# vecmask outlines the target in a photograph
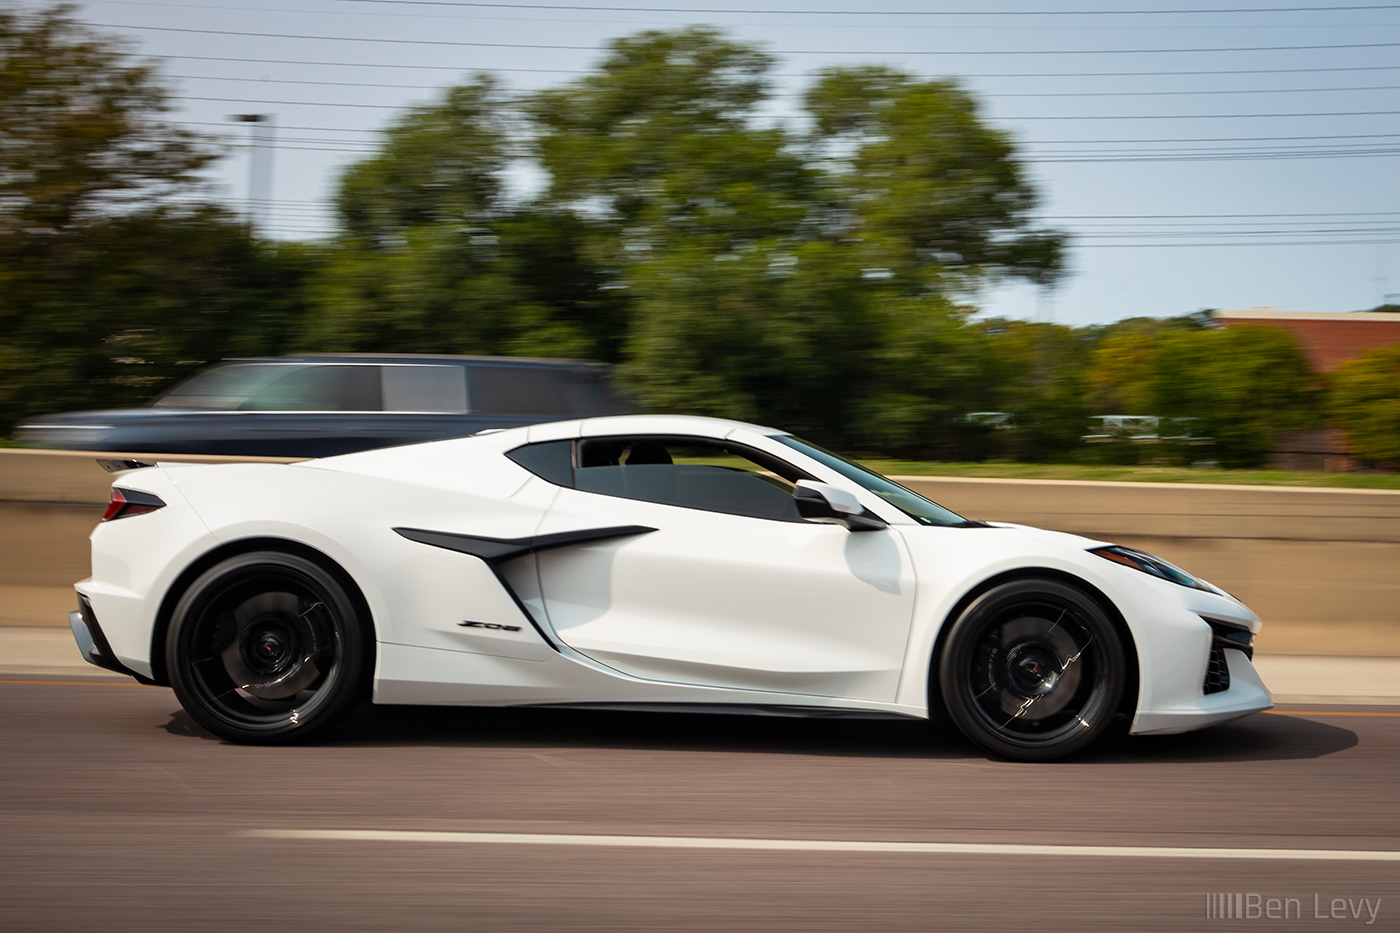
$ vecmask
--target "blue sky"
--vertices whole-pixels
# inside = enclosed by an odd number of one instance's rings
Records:
[[[774,116],[780,120],[813,71],[830,64],[881,63],[928,76],[957,76],[983,101],[985,118],[1014,135],[1043,196],[1044,221],[1071,233],[1071,275],[1049,295],[1025,286],[999,286],[973,298],[987,313],[1081,325],[1136,315],[1165,316],[1211,307],[1338,311],[1373,307],[1400,287],[1400,3],[1340,3],[1335,0],[927,0],[680,0],[545,0],[532,4],[388,0],[90,0],[79,7],[82,18],[132,39],[140,53],[161,58],[178,99],[174,118],[242,142],[249,130],[226,119],[236,112],[274,113],[278,129],[268,231],[278,237],[312,237],[329,230],[328,199],[344,166],[364,153],[394,112],[477,70],[495,71],[512,89],[530,90],[567,80],[596,63],[607,40],[646,29],[707,23],[778,55]],[[216,194],[241,209],[247,194],[247,152],[234,152],[215,169]]]

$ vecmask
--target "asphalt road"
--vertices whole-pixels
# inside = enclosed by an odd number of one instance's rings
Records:
[[[0,930],[206,930],[1127,930],[1238,929],[1239,920],[1207,918],[1210,894],[1235,894],[1257,928],[1400,930],[1400,710],[1374,707],[1264,714],[1192,736],[1112,739],[1068,764],[1031,765],[989,760],[948,730],[925,724],[550,711],[375,709],[351,736],[318,746],[269,749],[227,745],[197,730],[167,690],[120,683],[16,676],[0,686]]]

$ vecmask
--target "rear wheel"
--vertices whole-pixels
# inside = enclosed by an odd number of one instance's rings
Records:
[[[267,550],[232,557],[210,568],[191,585],[175,608],[165,650],[171,685],[184,708],[199,724],[222,738],[245,744],[274,744],[309,739],[336,724],[356,707],[367,693],[367,623],[346,590],[333,575],[309,559]]]
[[[1090,744],[1107,728],[1117,710],[1124,687],[1126,662],[1122,642],[1111,620],[1094,600],[1071,586],[1049,579],[1027,579],[1002,584],[977,597],[954,623],[938,666],[941,695],[951,718],[969,738],[991,752],[1016,760],[1041,761],[1066,756]]]

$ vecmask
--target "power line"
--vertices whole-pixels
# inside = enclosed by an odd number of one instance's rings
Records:
[[[1233,241],[1184,243],[1178,242],[1156,243],[1089,243],[1076,241],[1073,248],[1191,248],[1256,247],[1300,246],[1343,246],[1366,245],[1390,245],[1396,243],[1396,239],[1381,239],[1379,240],[1337,240],[1258,242],[1243,242]]]
[[[1020,140],[1021,144],[1029,146],[1048,145],[1149,144],[1216,142],[1252,142],[1369,139],[1385,139],[1400,138],[1400,133],[1384,134],[1327,134],[1276,136],[1212,137],[1184,137],[1073,139],[1038,140],[1032,139]],[[325,132],[376,134],[381,131],[376,129],[279,124],[279,129]],[[182,125],[229,128],[227,121],[182,121]]]
[[[326,132],[336,132],[370,134],[378,133],[380,131],[373,129],[294,125],[278,123],[278,130],[296,130]],[[220,127],[226,129],[230,129],[228,121],[191,121],[181,120],[180,123],[187,126],[201,126]]]
[[[984,99],[1023,98],[1082,98],[1181,96],[1252,94],[1356,92],[1400,90],[1400,85],[1338,87],[1188,90],[1182,91],[1074,92],[1044,92],[989,94],[978,95]],[[271,79],[235,76],[195,75],[171,74],[167,77],[183,80],[207,80],[249,83],[267,83],[388,89],[423,90],[444,90],[448,85],[391,84],[367,82],[327,81],[295,79]],[[769,97],[802,97],[801,93],[784,94],[776,92]]]
[[[1069,50],[1065,49],[952,51],[948,50],[884,50],[876,51],[789,49],[773,50],[776,55],[811,55],[910,56],[939,55],[946,56],[1151,54],[1230,53],[1276,51],[1309,51],[1400,47],[1400,42],[1274,46],[1187,48],[1107,49]],[[102,23],[91,23],[98,27],[189,34],[241,36],[245,37],[394,44],[427,46],[548,50],[555,51],[606,51],[606,47],[559,44],[505,43],[451,40],[312,35]]]
[[[394,6],[420,6],[600,12],[707,14],[802,15],[851,15],[905,17],[922,17],[1079,16],[1188,15],[1376,11],[1400,9],[1398,4],[1370,4],[1366,5],[1172,9],[1150,10],[962,10],[958,11],[896,10],[745,9],[741,8],[679,8],[530,3],[474,2],[467,0],[337,0],[348,3],[376,3]]]
[[[1125,215],[1121,214],[1069,215],[1046,215],[1040,219],[1047,220],[1126,219],[1152,219],[1233,218],[1257,218],[1360,216],[1400,216],[1400,211],[1348,211],[1346,212],[1302,212],[1280,213],[1220,213],[1198,214],[1139,214]]]
[[[1320,150],[1272,150],[1200,151],[1178,150],[1162,152],[1097,152],[1058,154],[1044,157],[1030,156],[1022,161],[1027,164],[1068,164],[1160,162],[1241,161],[1274,161],[1302,159],[1379,157],[1400,154],[1400,148],[1357,147]],[[381,150],[348,143],[341,145],[309,145],[290,142],[279,146],[280,151],[302,151],[325,152],[353,155],[378,155]],[[230,148],[247,149],[247,144],[236,144]]]
[[[1198,77],[1241,75],[1325,73],[1338,73],[1362,71],[1400,71],[1400,65],[1377,65],[1304,68],[1149,71],[1115,72],[1020,72],[998,73],[963,73],[955,77],[971,78],[1135,77],[1193,76]],[[492,72],[584,75],[595,73],[584,69],[560,69],[493,67],[489,69],[470,69],[455,65],[401,64],[252,58],[171,54],[159,56],[165,59],[226,62],[244,64],[279,64],[313,66],[448,71],[486,70]],[[811,77],[806,74],[790,73],[774,73],[773,77]]]
[[[1400,154],[1400,148],[1352,148],[1331,150],[1227,151],[1174,151],[1161,153],[1141,152],[1069,154],[1044,157],[1031,157],[1024,160],[1027,164],[1073,164],[1096,163],[1173,162],[1226,161],[1278,161],[1283,160],[1379,157]]]
[[[1400,134],[1343,134],[1337,135],[1256,136],[1233,137],[1113,138],[1066,140],[1020,140],[1023,145],[1116,144],[1133,143],[1171,143],[1301,141],[1359,139],[1379,139],[1400,138]]]
[[[1400,218],[1400,211],[1368,211],[1241,212],[1146,214],[1038,215],[1034,222],[1097,220],[1135,220],[1148,221],[1165,220],[1169,221],[1186,220],[1239,220],[1248,221],[1265,217],[1271,222],[1279,222],[1277,218],[1313,218],[1368,217]],[[295,206],[319,206],[332,209],[325,201],[289,198],[273,198],[269,199],[255,199],[251,202],[256,205],[270,205],[280,208]],[[1388,221],[1357,221],[1379,223]],[[1312,223],[1310,219],[1299,223]]]
[[[1178,240],[1208,236],[1213,238],[1234,237],[1283,236],[1294,238],[1302,236],[1369,236],[1374,237],[1400,235],[1400,227],[1368,229],[1326,228],[1297,230],[1264,229],[1254,230],[1211,230],[1114,232],[1102,233],[1087,232],[1078,236],[1091,240],[1134,240],[1151,239]]]
[[[1138,114],[1082,116],[1044,115],[1008,116],[999,118],[1005,120],[1160,120],[1183,119],[1214,119],[1223,118],[1232,119],[1317,117],[1377,116],[1398,115],[1400,111],[1339,111],[1333,112],[1239,114],[1189,114],[1143,115]]]
[[[1093,116],[1046,115],[1038,113],[1022,116],[1001,116],[1005,120],[1180,120],[1293,118],[1300,116],[1397,116],[1400,111],[1321,111],[1305,113],[1109,113]],[[373,109],[377,111],[402,111],[403,104],[345,104],[333,101],[271,101],[261,98],[229,97],[190,97],[186,95],[171,95],[171,101],[212,101],[224,104],[268,104],[276,106],[347,106],[358,109]]]
[[[828,17],[826,22],[745,23],[751,26],[800,26],[806,28],[829,28],[898,29],[921,28],[986,29],[986,26],[949,25],[946,18],[987,17],[1001,18],[992,28],[1006,27],[1031,30],[1085,28],[1081,25],[1071,26],[1028,25],[1023,22],[1008,22],[1006,17],[1013,15],[1012,11],[924,11],[787,10],[774,12],[786,16],[807,14]],[[432,19],[539,21],[537,16],[503,16],[497,13],[454,15],[442,12],[404,12],[400,10],[351,10],[339,11],[218,4],[201,6],[205,9],[244,12],[323,15],[331,14],[377,17]],[[1172,11],[1019,11],[1014,16],[1169,15]],[[1270,8],[1249,9],[1248,13],[1277,13],[1371,11],[1400,9],[1400,4],[1376,7]],[[166,8],[185,8],[188,4],[150,0],[94,0],[111,5]],[[884,17],[887,22],[854,24],[831,21],[830,17],[869,16]],[[941,17],[946,19],[937,26],[910,26],[907,17]],[[419,6],[472,8],[471,4],[425,4],[393,3],[389,6]],[[626,21],[586,19],[560,20],[554,22],[596,23],[605,22],[621,24]],[[499,4],[501,10],[528,11],[539,7]],[[1317,28],[1318,24],[1276,24],[1272,28]],[[1350,23],[1327,24],[1331,28],[1366,28],[1367,24]],[[580,7],[576,12],[617,12],[602,8]],[[1195,28],[1239,28],[1232,24],[1217,23]],[[657,10],[651,12],[679,14],[684,10]],[[894,25],[889,17],[906,17],[905,21]],[[737,10],[731,13],[755,14],[763,11]],[[341,0],[366,4],[380,0]],[[1200,10],[1195,12],[1220,13],[1224,10]],[[1119,29],[1124,27],[1108,26],[1091,28]],[[567,12],[569,8],[560,8],[557,12]]]

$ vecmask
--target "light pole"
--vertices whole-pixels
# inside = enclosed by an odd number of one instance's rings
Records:
[[[275,123],[273,114],[235,114],[228,118],[234,121],[252,124],[249,147],[249,176],[247,202],[247,223],[250,236],[255,232],[255,205],[260,202],[263,207],[263,223],[265,230],[271,217],[272,203],[272,169],[275,140]],[[266,127],[266,133],[260,133],[259,127]],[[259,151],[264,153],[263,158],[259,158]],[[262,171],[258,170],[262,162]]]

